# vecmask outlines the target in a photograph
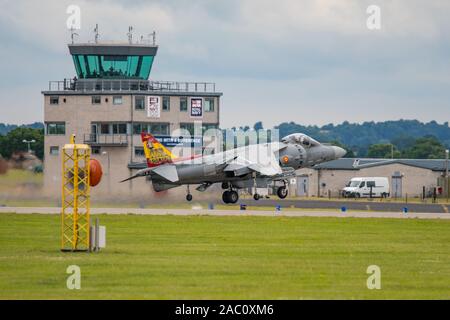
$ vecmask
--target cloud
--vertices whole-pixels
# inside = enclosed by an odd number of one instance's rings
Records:
[[[135,39],[157,30],[157,41],[160,46],[151,77],[158,80],[203,81],[214,81],[224,93],[221,118],[225,126],[251,124],[260,118],[267,124],[288,120],[311,123],[327,123],[344,119],[352,121],[396,118],[407,113],[413,117],[425,119],[450,116],[450,111],[444,108],[450,97],[447,88],[449,83],[450,21],[446,15],[450,8],[450,2],[442,0],[431,1],[413,0],[282,0],[278,1],[250,0],[209,1],[205,0],[141,1],[50,1],[22,1],[2,0],[0,15],[0,39],[3,44],[1,51],[0,70],[4,76],[0,80],[2,100],[0,106],[4,118],[14,122],[22,121],[21,114],[10,110],[4,101],[13,102],[12,95],[26,89],[37,88],[45,89],[48,80],[55,80],[73,76],[73,66],[66,46],[70,38],[66,25],[66,9],[69,4],[80,5],[82,17],[82,28],[76,41],[81,42],[92,41],[94,37],[92,30],[97,22],[100,29],[100,40],[126,40],[127,27],[133,24]],[[371,31],[366,28],[367,6],[373,4],[380,5],[382,27],[380,31]],[[42,100],[29,101],[34,107],[34,116],[42,117]],[[283,111],[274,113],[273,106]],[[242,115],[236,121],[236,112]]]

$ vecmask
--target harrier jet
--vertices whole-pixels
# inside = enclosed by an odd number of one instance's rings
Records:
[[[335,146],[325,145],[302,133],[295,133],[282,138],[280,142],[261,143],[237,148],[215,154],[185,158],[179,158],[175,156],[151,134],[142,132],[141,136],[148,167],[140,170],[134,175],[122,181],[127,181],[139,177],[147,177],[151,179],[154,190],[158,192],[183,185],[187,186],[186,201],[192,201],[192,195],[189,190],[189,185],[198,185],[197,190],[203,192],[216,183],[221,183],[224,190],[222,198],[225,203],[236,203],[240,197],[236,189],[252,188],[254,200],[258,200],[261,196],[256,192],[257,188],[266,188],[275,181],[282,181],[281,185],[277,189],[277,195],[282,199],[288,195],[288,179],[295,176],[295,170],[306,167],[311,167],[319,163],[342,158],[346,153],[345,149]]]

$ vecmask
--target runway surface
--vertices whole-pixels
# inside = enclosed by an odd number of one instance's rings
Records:
[[[223,216],[266,216],[313,217],[337,217],[346,218],[350,217],[357,218],[394,218],[409,219],[413,218],[418,219],[450,219],[450,213],[421,213],[415,212],[411,213],[393,212],[353,211],[344,213],[336,210],[284,210],[279,211],[247,210],[231,210],[187,209],[151,209],[129,208],[91,208],[91,214],[125,214],[148,215],[200,215]],[[0,207],[0,213],[6,213],[29,214],[35,213],[40,214],[59,214],[62,208],[54,207]]]

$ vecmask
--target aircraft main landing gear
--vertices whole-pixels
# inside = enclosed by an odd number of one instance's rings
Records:
[[[280,199],[282,199],[286,198],[288,194],[288,190],[287,187],[283,186],[284,187],[279,187],[277,190],[277,194]]]
[[[233,204],[237,202],[239,199],[239,194],[234,190],[228,190],[224,192],[223,193],[222,198],[224,203],[229,203]]]

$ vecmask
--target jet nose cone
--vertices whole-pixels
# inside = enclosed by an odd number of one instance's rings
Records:
[[[344,157],[347,152],[346,150],[340,147],[334,146],[332,147],[334,151],[335,159],[338,159]]]

